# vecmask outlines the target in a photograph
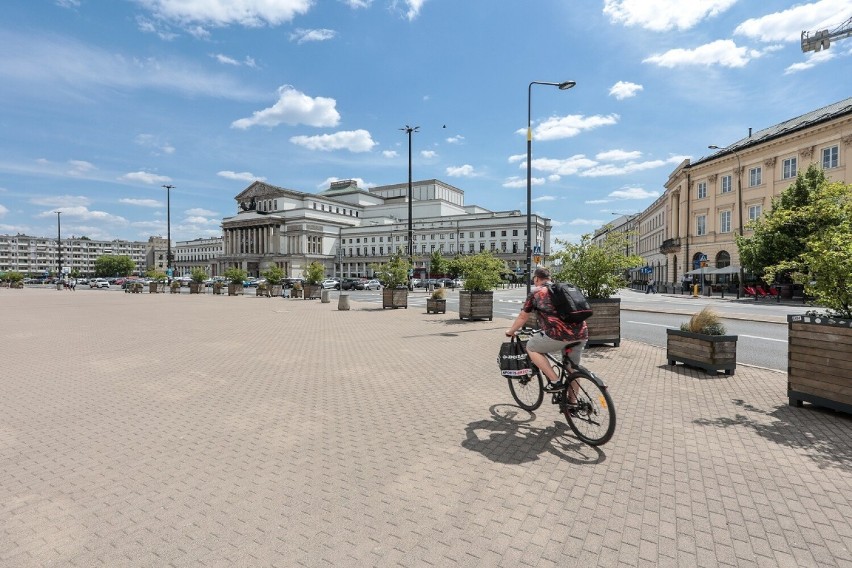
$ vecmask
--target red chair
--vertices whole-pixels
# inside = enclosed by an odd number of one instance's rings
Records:
[[[779,296],[779,292],[776,288],[772,287],[769,287],[767,291],[769,296],[773,298],[777,298]]]
[[[768,297],[768,294],[761,286],[757,286],[755,289],[758,298],[764,298]]]
[[[750,296],[755,298],[756,300],[758,299],[758,295],[756,291],[753,287],[747,286],[744,287],[744,292],[746,296]]]

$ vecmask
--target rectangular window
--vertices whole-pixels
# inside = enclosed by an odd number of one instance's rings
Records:
[[[707,196],[707,186],[706,182],[699,182],[697,185],[697,198],[699,199],[706,198]]]
[[[494,238],[496,236],[496,232],[495,231],[491,231],[490,233],[490,237]]]
[[[384,247],[379,247],[379,255],[382,256],[384,255]]]
[[[753,221],[757,219],[761,216],[762,210],[762,205],[752,205],[748,207],[748,211],[749,221]]]
[[[696,233],[699,237],[706,234],[706,218],[703,214],[696,217]]]
[[[783,179],[788,179],[796,177],[797,173],[797,159],[798,158],[794,157],[783,160],[783,169],[782,173]]]
[[[504,237],[506,236],[506,231],[504,230],[501,231],[501,236]]]
[[[762,181],[762,172],[761,167],[757,167],[749,169],[749,186],[753,187],[761,185]]]
[[[485,235],[484,231],[480,231],[480,238],[484,238],[484,233]]]
[[[731,211],[722,211],[720,214],[720,233],[729,233],[731,230]]]
[[[835,168],[838,167],[838,146],[834,146],[827,148],[822,149],[822,165],[823,169]]]
[[[727,176],[722,176],[721,181],[721,193],[728,193],[732,191],[732,176],[726,175]]]
[[[485,250],[485,243],[480,243],[480,252],[484,252]]]
[[[516,230],[512,230],[512,236],[518,236],[518,231]]]

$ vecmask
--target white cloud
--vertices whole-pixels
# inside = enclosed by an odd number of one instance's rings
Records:
[[[532,169],[541,171],[560,175],[560,176],[576,174],[582,170],[596,166],[599,162],[586,158],[583,154],[578,154],[565,159],[541,158],[534,158],[532,161]],[[521,169],[526,169],[526,162],[520,164]]]
[[[454,136],[453,136],[446,139],[446,142],[452,144],[461,144],[464,140],[464,136],[458,135]]]
[[[447,175],[451,177],[474,177],[478,175],[475,171],[473,165],[465,164],[457,167],[447,167],[446,170]]]
[[[130,205],[137,206],[155,208],[159,208],[163,206],[162,202],[152,199],[143,199],[121,198],[118,202]]]
[[[96,220],[100,222],[119,224],[126,224],[127,220],[123,217],[102,211],[93,211],[84,206],[77,206],[73,207],[62,207],[61,212],[66,218],[70,218],[81,221],[89,221]],[[56,211],[46,211],[37,215],[37,217],[50,217],[55,215]]]
[[[614,191],[609,194],[609,197],[619,200],[638,200],[659,197],[660,193],[656,191],[650,191],[640,188],[631,188],[627,187]]]
[[[198,216],[211,217],[219,215],[215,211],[199,208],[192,208],[185,211],[185,214],[191,216]]]
[[[169,177],[142,171],[139,171],[126,174],[117,179],[129,181],[137,181],[149,184],[162,183],[172,181]]]
[[[437,152],[430,150],[424,150],[420,152],[420,154],[423,158],[429,159],[434,158],[437,156]]]
[[[632,161],[622,165],[606,164],[600,164],[579,173],[580,177],[598,177],[623,175],[656,168],[662,167],[666,165],[675,165],[683,162],[684,156],[673,156],[665,160],[652,160],[641,162],[634,162]]]
[[[300,44],[308,42],[323,41],[333,39],[336,35],[336,31],[328,29],[298,29],[290,34],[290,40]]]
[[[627,26],[637,26],[654,31],[665,31],[673,29],[686,30],[693,27],[706,18],[717,16],[735,4],[737,0],[605,0],[603,12],[615,23],[621,23]]]
[[[595,159],[603,161],[615,161],[634,160],[640,158],[642,154],[640,151],[626,151],[618,149],[597,153]]]
[[[226,171],[219,171],[216,175],[227,179],[243,181],[253,181],[257,180],[261,181],[265,181],[267,179],[264,177],[257,176],[249,172],[236,172],[230,171],[224,170]]]
[[[213,57],[219,62],[225,64],[235,66],[239,66],[240,62],[230,57],[226,56],[222,54],[215,54]]]
[[[368,8],[373,0],[340,0],[345,4],[354,9],[361,8]]]
[[[503,187],[512,188],[525,188],[527,183],[527,179],[522,177],[512,176],[505,181],[502,185]],[[531,186],[544,185],[546,179],[540,178],[532,177],[531,182]]]
[[[547,177],[548,182],[556,182],[561,180],[561,176],[557,174],[552,174]]]
[[[822,0],[808,4],[801,4],[785,10],[746,20],[735,29],[733,33],[764,42],[782,41],[787,42],[799,42],[802,30],[815,31],[822,29],[829,29],[848,19],[852,14],[852,3],[848,0]]]
[[[139,4],[151,11],[157,18],[186,25],[191,23],[214,26],[240,25],[248,27],[274,26],[291,21],[295,16],[307,14],[311,6],[312,0],[185,0],[136,0]]]
[[[542,122],[534,128],[534,139],[541,140],[555,140],[573,137],[584,131],[591,130],[603,126],[612,125],[617,124],[620,118],[618,114],[611,114],[606,116],[598,115],[589,116],[577,115],[569,115],[562,117],[551,117]],[[526,128],[516,131],[520,134],[526,135]]]
[[[72,176],[81,176],[95,169],[96,169],[94,165],[86,161],[78,160],[69,160],[69,164],[71,168],[67,173]]]
[[[372,139],[370,133],[362,129],[352,131],[343,131],[332,134],[328,134],[313,136],[295,136],[290,138],[290,142],[312,150],[329,151],[343,149],[356,153],[370,151],[376,144]]]
[[[623,81],[619,81],[610,88],[609,95],[614,97],[618,100],[634,97],[638,92],[643,90],[643,86],[635,83]]]
[[[0,217],[2,217],[6,215],[9,211],[10,210],[1,204],[0,205]]]
[[[86,207],[90,204],[90,198],[83,196],[62,195],[60,196],[54,196],[36,197],[29,199],[29,203],[36,205],[48,207],[61,208]]]
[[[417,18],[426,0],[392,0],[392,8],[404,12],[404,17],[410,21],[412,21]],[[400,3],[404,6],[402,8],[398,7]]]
[[[80,6],[80,0],[56,0],[56,5],[65,8],[76,8]]]
[[[822,51],[810,53],[806,61],[792,64],[785,69],[785,74],[791,74],[809,69],[831,60],[835,58],[837,51],[833,52],[825,50]]]
[[[252,117],[239,119],[230,124],[233,128],[246,129],[252,126],[259,125],[272,127],[283,123],[291,125],[303,124],[316,127],[336,127],[340,120],[340,116],[336,109],[336,101],[330,98],[320,97],[313,98],[302,93],[291,86],[285,85],[278,88],[279,99],[273,106],[253,113]]]
[[[134,140],[136,144],[150,150],[153,155],[168,154],[172,154],[175,152],[175,148],[168,142],[164,142],[160,140],[156,136],[148,134],[138,134]]]
[[[554,196],[548,195],[544,195],[546,196],[542,196],[532,199],[532,201],[537,203],[538,202],[555,201],[557,198]]]
[[[752,60],[760,57],[767,53],[778,50],[779,46],[770,46],[761,50],[750,49],[743,47],[738,47],[733,40],[717,40],[693,49],[685,49],[681,48],[673,49],[661,54],[656,54],[644,59],[642,63],[651,63],[663,67],[671,68],[690,65],[702,65],[706,66],[719,65],[723,67],[736,68],[744,67]]]
[[[382,151],[382,155],[387,158],[393,158],[398,157],[398,153],[396,151],[392,150],[384,150],[386,151]]]
[[[581,225],[596,226],[600,226],[604,224],[604,221],[595,219],[578,219],[571,220],[568,224],[574,226]]]
[[[511,155],[508,159],[508,163],[514,163],[524,161],[526,161],[528,155],[524,154],[517,154],[515,155]]]

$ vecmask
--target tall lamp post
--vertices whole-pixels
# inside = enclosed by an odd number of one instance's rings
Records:
[[[175,187],[172,185],[163,185],[162,187],[167,188],[167,268],[168,282],[171,283],[172,271],[172,255],[171,250],[170,227],[170,190]]]
[[[57,278],[58,280],[62,278],[62,262],[61,239],[61,225],[60,218],[61,212],[57,210],[57,220],[58,236],[57,240],[58,258],[58,265]]]
[[[413,196],[412,183],[412,134],[419,131],[419,126],[411,127],[407,125],[399,129],[407,133],[408,137],[408,252],[410,268],[413,270],[413,205],[412,200]],[[409,290],[413,289],[411,277],[409,277]]]
[[[532,184],[531,169],[532,145],[531,114],[531,94],[533,85],[546,85],[558,87],[561,90],[567,90],[572,88],[576,85],[576,81],[567,81],[559,83],[534,81],[529,83],[528,90],[528,117],[527,140],[527,227],[526,254],[526,287],[527,295],[529,295],[531,290],[532,262],[532,218],[531,214],[532,192],[531,188]]]
[[[738,219],[738,231],[740,236],[743,237],[744,231],[744,227],[742,211],[742,185],[741,181],[742,175],[742,170],[740,157],[737,151],[732,148],[727,149],[734,154],[736,158],[738,166],[737,171],[738,190],[737,195]],[[739,283],[737,291],[737,298],[744,296],[744,269],[742,265],[742,259],[740,259],[739,278]],[[709,145],[708,148],[718,150],[726,150],[716,145]]]

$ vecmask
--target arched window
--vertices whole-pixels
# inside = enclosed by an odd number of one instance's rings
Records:
[[[726,251],[721,251],[716,255],[715,264],[716,268],[721,268],[730,266],[731,262],[730,258],[730,254]]]

